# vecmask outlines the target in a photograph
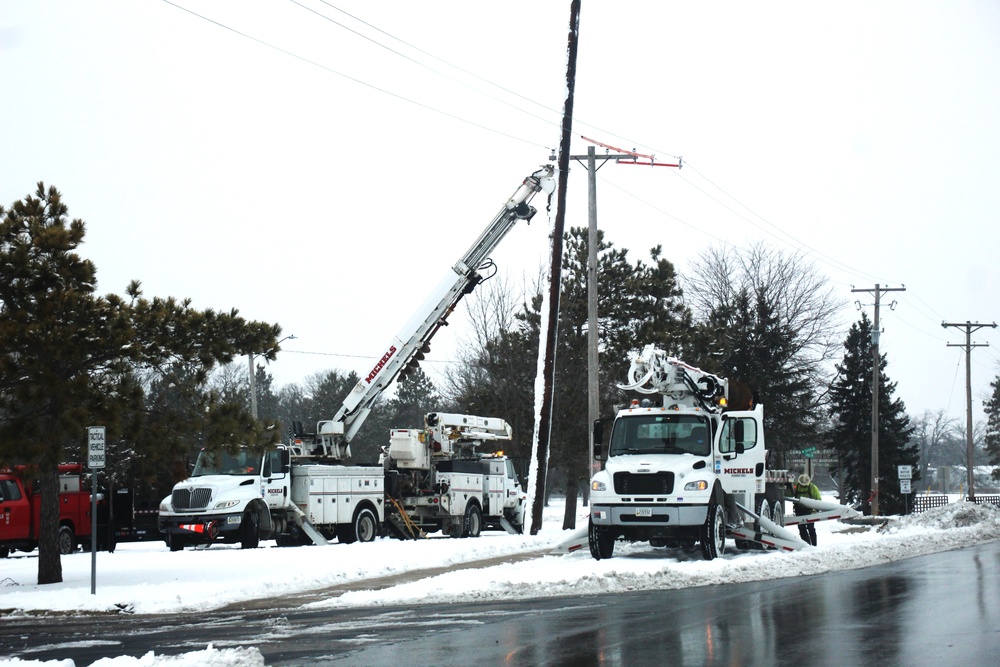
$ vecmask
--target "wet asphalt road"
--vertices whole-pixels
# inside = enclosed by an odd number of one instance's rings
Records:
[[[257,646],[269,666],[298,665],[563,665],[575,667],[602,665],[629,667],[648,665],[873,665],[891,667],[1000,664],[1000,541],[974,547],[914,558],[860,570],[753,583],[587,597],[483,604],[447,604],[370,609],[307,610],[300,607],[262,608],[160,616],[96,615],[7,618],[0,625],[0,655],[41,660],[72,658],[81,667],[105,656],[182,653],[206,647]]]

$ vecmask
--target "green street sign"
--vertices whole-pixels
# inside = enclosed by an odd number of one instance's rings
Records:
[[[812,447],[807,447],[800,450],[804,457],[809,458],[813,458],[816,454],[818,450],[816,446],[810,446]]]

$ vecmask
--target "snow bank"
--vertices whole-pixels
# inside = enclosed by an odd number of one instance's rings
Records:
[[[206,649],[173,656],[158,656],[152,651],[140,657],[123,656],[112,658],[102,658],[92,663],[91,667],[266,667],[263,656],[257,648],[234,648],[218,650],[209,645]],[[23,660],[16,658],[6,659],[0,658],[0,667],[76,667],[73,660],[59,660],[49,661]]]

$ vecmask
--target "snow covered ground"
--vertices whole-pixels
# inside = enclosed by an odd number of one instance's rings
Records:
[[[884,529],[828,521],[817,524],[819,547],[792,553],[735,550],[730,543],[725,557],[706,563],[697,552],[652,548],[647,544],[617,544],[614,558],[595,562],[586,549],[559,555],[548,553],[566,540],[567,534],[561,531],[563,504],[555,501],[546,511],[544,526],[537,536],[513,536],[493,532],[471,540],[433,538],[412,543],[383,538],[373,543],[278,549],[271,543],[252,551],[223,545],[170,553],[162,542],[123,544],[112,554],[98,553],[96,594],[90,594],[91,562],[89,552],[63,557],[63,584],[35,586],[37,561],[31,553],[0,561],[0,609],[5,616],[41,611],[78,612],[116,610],[138,614],[205,610],[252,598],[271,597],[350,584],[351,590],[337,591],[311,606],[364,606],[425,601],[512,599],[523,597],[579,595],[646,589],[667,589],[807,575],[866,566],[1000,539],[1000,507],[955,503],[914,516],[892,519]],[[256,647],[217,649],[211,647],[179,656],[146,656],[110,658],[96,662],[97,667],[265,665]],[[467,564],[444,573],[430,573],[397,585],[377,584],[380,578],[419,570]],[[39,662],[0,655],[0,667],[17,666],[74,667],[73,660]],[[538,551],[537,555],[522,561],[511,558]],[[500,564],[474,564],[487,559],[501,559]],[[375,580],[369,589],[357,582]]]

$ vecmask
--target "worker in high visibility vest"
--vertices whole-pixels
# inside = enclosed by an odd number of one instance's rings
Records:
[[[808,474],[803,473],[798,477],[796,482],[792,488],[794,498],[810,498],[816,500],[822,500],[821,495],[817,486],[812,481]],[[817,537],[814,523],[803,523],[798,524],[800,536],[802,540],[814,546],[817,546]],[[795,516],[801,516],[811,514],[814,510],[799,504],[795,504],[794,509]]]

